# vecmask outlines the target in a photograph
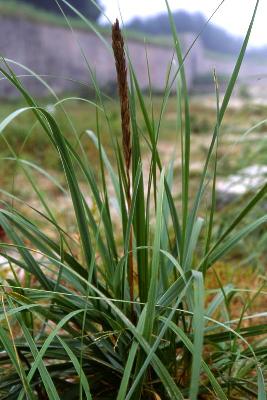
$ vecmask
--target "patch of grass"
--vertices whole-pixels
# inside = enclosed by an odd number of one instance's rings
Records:
[[[0,324],[0,364],[5,372],[0,382],[1,395],[9,399],[118,399],[206,399],[255,398],[266,400],[266,313],[258,313],[253,307],[265,295],[263,278],[247,289],[240,281],[240,266],[233,274],[234,258],[225,258],[239,250],[238,262],[243,261],[249,278],[255,273],[241,250],[251,235],[262,235],[267,219],[256,207],[266,195],[267,185],[244,200],[230,217],[216,211],[216,181],[218,176],[221,130],[246,49],[258,6],[257,2],[245,40],[224,97],[220,102],[215,76],[215,100],[213,129],[206,137],[192,134],[190,100],[187,93],[185,72],[182,65],[182,55],[171,12],[166,1],[172,28],[174,48],[179,62],[176,104],[169,112],[166,108],[170,94],[168,84],[161,100],[144,98],[129,59],[129,89],[125,74],[123,48],[115,44],[120,93],[120,110],[117,103],[106,102],[97,86],[94,104],[87,104],[88,115],[84,122],[82,106],[79,102],[74,109],[63,102],[58,112],[47,110],[26,91],[11,69],[0,68],[1,73],[15,86],[24,99],[23,107],[8,115],[0,124],[0,131],[7,148],[24,175],[23,187],[19,190],[1,191],[0,223],[7,238],[1,243],[0,254],[10,266],[10,275],[1,283]],[[9,125],[26,118],[32,114],[39,135],[46,136],[44,149],[51,147],[54,157],[61,166],[61,180],[31,160],[24,159],[7,131]],[[197,139],[203,147],[200,172],[191,180],[196,149],[192,145]],[[172,145],[164,156],[161,144],[165,137],[165,126],[168,131],[175,129],[177,146]],[[56,201],[43,187],[45,180],[61,195]],[[22,190],[27,186],[37,202],[29,202]],[[176,111],[176,124],[166,116]],[[26,132],[31,121],[25,120]]]

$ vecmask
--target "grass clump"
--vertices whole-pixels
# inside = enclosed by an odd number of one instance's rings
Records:
[[[54,177],[35,163],[22,159],[4,137],[15,162],[20,165],[40,206],[29,204],[12,192],[1,190],[3,200],[0,212],[0,225],[7,238],[1,242],[0,254],[9,264],[11,273],[1,284],[0,363],[2,367],[0,386],[1,399],[114,399],[120,400],[141,399],[205,399],[251,398],[266,399],[265,383],[267,358],[265,313],[251,312],[253,302],[266,295],[260,280],[259,287],[247,289],[222,280],[221,273],[224,257],[251,234],[267,224],[267,216],[262,214],[249,223],[245,220],[254,206],[266,196],[267,184],[247,201],[223,229],[215,229],[217,161],[220,130],[245,53],[258,5],[257,0],[250,26],[221,104],[215,75],[216,108],[214,129],[198,184],[192,194],[190,182],[191,150],[191,119],[182,54],[169,7],[166,0],[173,35],[174,47],[180,65],[177,71],[177,134],[181,144],[181,195],[178,202],[173,193],[176,179],[173,160],[166,166],[162,164],[158,148],[164,113],[173,82],[168,78],[158,115],[154,112],[152,95],[148,108],[129,58],[128,63],[129,89],[127,85],[124,45],[118,23],[113,26],[113,44],[117,66],[119,91],[121,103],[122,147],[118,136],[112,136],[113,163],[104,148],[100,119],[102,113],[112,133],[109,115],[101,93],[95,81],[95,133],[88,129],[85,134],[98,155],[98,164],[88,157],[80,137],[73,129],[73,142],[57,122],[57,117],[42,107],[25,89],[10,67],[4,61],[0,71],[20,93],[26,104],[8,116],[0,124],[1,133],[15,119],[25,113],[31,113],[48,139],[62,165],[66,182],[57,182]],[[54,204],[40,188],[35,177],[36,171],[50,181],[69,203],[72,229],[67,229],[68,221],[58,219],[54,208],[61,208],[62,204]],[[209,208],[203,219],[203,210],[209,195]],[[145,126],[144,138],[140,127],[140,117]],[[64,101],[55,100],[65,113]],[[236,304],[241,308],[239,314],[233,314]],[[66,119],[72,127],[70,116],[66,113]]]

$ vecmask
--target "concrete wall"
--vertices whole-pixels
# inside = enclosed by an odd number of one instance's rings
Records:
[[[17,17],[0,17],[0,53],[6,58],[14,60],[26,66],[39,75],[50,75],[44,77],[56,92],[71,91],[79,91],[83,86],[77,82],[92,84],[85,59],[81,53],[81,47],[92,70],[96,75],[101,87],[115,81],[116,77],[112,53],[95,34],[84,30],[77,30],[74,34],[67,28],[44,24]],[[165,87],[166,76],[173,54],[173,48],[151,44],[145,44],[136,40],[128,40],[130,54],[141,88],[145,89],[149,86],[146,56],[146,50],[148,57],[152,84],[154,89],[161,90]],[[197,66],[202,63],[202,47],[199,43],[190,54],[185,64],[188,82],[188,86],[190,87],[197,72]],[[25,77],[21,78],[28,89],[39,95],[45,95],[48,91],[38,83],[36,78]],[[0,80],[0,97],[12,96],[16,93],[10,84],[4,80]],[[191,35],[186,35],[181,38],[185,50],[190,46],[192,39]],[[16,67],[16,73],[25,74],[22,68]],[[172,75],[177,67],[177,62],[173,62]],[[110,43],[110,38],[106,39]]]
[[[253,59],[245,57],[240,70],[239,74],[240,80],[248,84],[254,84],[256,79],[263,78],[261,77],[266,76],[267,70],[267,60],[261,60]],[[218,57],[218,59],[211,57],[207,56],[203,56],[201,68],[199,72],[204,73],[212,72],[213,69],[215,69],[218,75],[224,75],[229,76],[232,74],[236,61],[235,57],[227,57],[222,58]]]

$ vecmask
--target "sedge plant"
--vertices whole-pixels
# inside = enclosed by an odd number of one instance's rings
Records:
[[[113,52],[117,71],[121,116],[121,138],[113,135],[106,103],[93,72],[88,65],[96,95],[95,102],[88,101],[88,106],[95,108],[97,132],[87,131],[86,138],[98,154],[98,168],[92,165],[74,128],[75,146],[59,126],[56,116],[40,106],[38,102],[25,88],[12,67],[12,60],[2,60],[0,72],[22,96],[26,106],[15,111],[0,123],[0,132],[12,155],[12,160],[21,168],[41,206],[37,208],[15,194],[1,189],[0,225],[6,237],[0,244],[0,254],[9,263],[11,275],[1,281],[0,324],[0,399],[50,399],[104,399],[130,400],[149,399],[266,399],[267,324],[258,321],[265,313],[251,315],[247,313],[255,297],[264,295],[262,287],[243,305],[238,319],[231,319],[231,304],[239,293],[233,285],[219,283],[219,288],[207,297],[206,288],[207,273],[241,241],[267,222],[266,214],[247,224],[242,223],[253,208],[266,194],[267,184],[240,207],[235,217],[223,231],[215,234],[217,158],[221,125],[235,86],[248,43],[259,2],[257,0],[250,24],[222,102],[220,101],[217,80],[214,73],[216,111],[214,129],[197,189],[192,196],[190,184],[191,145],[190,108],[183,57],[171,11],[166,0],[174,44],[174,50],[179,66],[174,76],[168,73],[159,116],[149,106],[140,88],[118,21],[112,26]],[[5,128],[22,113],[32,113],[34,120],[49,140],[61,164],[65,182],[59,182],[36,163],[25,160],[9,145],[8,137],[3,136]],[[181,197],[178,202],[172,191],[177,177],[173,163],[163,165],[158,149],[164,113],[173,85],[177,86],[177,115],[181,152]],[[71,199],[75,236],[66,229],[35,178],[36,173],[46,178],[62,195]],[[111,161],[103,145],[99,114],[103,115],[111,132],[113,157]],[[72,98],[60,100],[50,87],[57,108],[61,108],[71,127],[71,118],[64,109],[64,102],[76,99]],[[202,218],[201,207],[208,195],[211,201],[206,217]],[[31,75],[49,88],[42,78],[27,69]],[[106,43],[108,51],[112,49],[106,39],[99,34]],[[140,129],[140,115],[146,131]],[[149,161],[149,168],[145,167],[144,158]]]

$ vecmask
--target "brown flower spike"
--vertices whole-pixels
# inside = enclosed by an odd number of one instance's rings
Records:
[[[118,18],[112,27],[112,44],[116,66],[118,86],[118,90],[120,99],[122,135],[122,144],[127,176],[127,184],[126,193],[128,212],[130,211],[131,205],[131,190],[130,169],[132,150],[131,145],[130,117],[127,75],[127,67],[124,46],[124,40],[120,28]],[[134,301],[134,276],[133,255],[132,251],[133,247],[133,234],[131,229],[129,245],[128,268],[128,279],[130,292],[131,308],[132,320],[134,320],[133,299]]]
[[[112,44],[116,65],[117,76],[118,84],[119,98],[120,96],[121,114],[122,138],[123,150],[127,172],[128,172],[130,168],[131,158],[131,143],[130,120],[129,104],[128,91],[127,72],[127,68],[124,47],[124,42],[122,34],[120,28],[118,18],[112,28]]]

